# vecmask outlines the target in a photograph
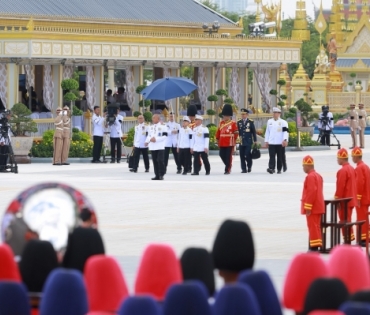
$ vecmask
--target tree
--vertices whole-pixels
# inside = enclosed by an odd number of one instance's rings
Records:
[[[9,122],[12,127],[12,130],[15,136],[25,136],[27,132],[34,133],[32,132],[37,132],[37,125],[30,116],[32,113],[25,105],[21,103],[16,103],[12,108],[12,115]]]

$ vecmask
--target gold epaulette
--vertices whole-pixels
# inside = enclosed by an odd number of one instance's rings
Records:
[[[253,122],[252,118],[251,120],[250,118],[249,121]]]

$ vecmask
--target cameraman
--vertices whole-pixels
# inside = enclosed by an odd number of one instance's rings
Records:
[[[319,119],[318,126],[319,132],[320,130],[321,140],[320,138],[321,145],[326,145],[330,146],[330,136],[331,132],[334,127],[334,122],[333,115],[329,110],[329,106],[322,106],[322,113],[319,114]]]
[[[9,145],[11,140],[10,127],[8,121],[10,118],[10,112],[7,111],[2,114],[0,114],[0,163],[0,171],[5,171],[7,163],[9,151]],[[3,132],[7,130],[8,134],[8,136]]]
[[[116,109],[116,114],[114,114],[115,119],[113,123],[111,124],[110,125],[110,133],[111,155],[111,162],[109,163],[115,163],[115,160],[117,160],[117,163],[120,163],[122,152],[121,153],[122,147],[121,139],[122,135],[122,130],[121,126],[123,121],[123,117],[119,114],[119,108]],[[116,154],[115,156],[115,152],[116,150]]]

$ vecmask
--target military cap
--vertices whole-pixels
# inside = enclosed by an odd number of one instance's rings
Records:
[[[308,155],[304,157],[303,160],[302,165],[314,165],[314,159],[310,156]]]
[[[350,104],[350,107],[353,108],[355,107],[355,104]]]
[[[186,121],[190,122],[190,118],[187,116],[183,116],[183,119],[181,120]]]
[[[337,153],[337,158],[346,159],[348,159],[348,153],[346,149],[344,148],[340,149]]]
[[[195,115],[195,120],[202,120],[203,122],[203,117],[200,115]]]
[[[194,116],[197,114],[197,110],[198,111],[196,106],[194,105],[189,105],[188,109],[187,110],[187,116]]]
[[[355,156],[362,156],[362,152],[361,148],[357,147],[355,147],[352,149],[351,156],[357,157]]]
[[[225,104],[222,109],[222,113],[221,114],[225,116],[233,116],[233,110],[231,105],[229,104]]]
[[[281,113],[281,110],[277,107],[273,107],[273,112],[276,113],[274,112]]]
[[[253,238],[251,230],[247,223],[242,221],[227,220],[222,223],[219,229],[214,243],[212,253],[214,264],[216,269],[237,272],[247,269],[251,269],[253,267],[255,254]]]
[[[59,106],[56,110],[56,112],[57,112],[64,110],[60,107]]]
[[[63,110],[69,110],[71,109],[67,106],[65,106],[64,105]]]
[[[241,111],[241,113],[245,113],[249,114],[249,110],[244,108],[242,108]]]

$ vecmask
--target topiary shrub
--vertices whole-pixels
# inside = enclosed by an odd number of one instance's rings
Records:
[[[212,116],[216,114],[216,111],[212,109],[209,109],[206,111],[207,115]]]
[[[133,147],[133,144],[135,132],[135,127],[131,127],[128,132],[127,135],[126,139],[123,142],[125,146],[129,147]]]
[[[27,132],[30,133],[37,132],[38,128],[37,129],[37,125],[30,116],[32,113],[25,105],[21,103],[16,103],[11,109],[12,114],[11,115],[9,122],[12,128],[12,130],[15,136],[25,136]]]
[[[152,122],[152,118],[153,114],[150,112],[148,111],[143,114],[144,118],[144,119],[147,123],[151,123]]]
[[[212,95],[208,96],[207,100],[210,102],[214,102],[218,101],[218,96],[216,95]]]
[[[136,110],[133,114],[134,117],[137,117],[141,115],[141,112],[137,111]]]

